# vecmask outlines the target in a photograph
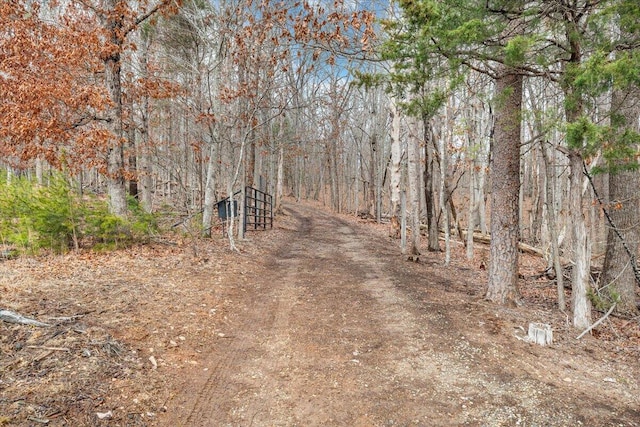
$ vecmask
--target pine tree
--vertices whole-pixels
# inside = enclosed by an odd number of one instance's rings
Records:
[[[516,1],[495,2],[490,6],[485,2],[402,0],[403,18],[386,24],[389,38],[382,51],[383,58],[396,62],[390,78],[392,85],[400,90],[420,94],[405,106],[408,112],[425,118],[424,123],[437,112],[450,91],[461,80],[465,70],[473,69],[491,75],[497,82],[496,103],[502,106],[497,111],[492,152],[492,169],[494,177],[492,191],[493,208],[490,276],[486,298],[499,303],[514,303],[518,300],[517,279],[519,226],[518,209],[520,147],[520,128],[522,96],[522,77],[526,72],[523,68],[527,43],[523,36],[529,22],[524,19],[524,2]]]

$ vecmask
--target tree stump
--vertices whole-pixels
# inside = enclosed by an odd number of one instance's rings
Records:
[[[528,331],[527,341],[543,346],[552,344],[553,340],[553,333],[550,325],[541,323],[530,323]]]

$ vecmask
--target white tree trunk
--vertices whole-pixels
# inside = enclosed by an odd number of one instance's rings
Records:
[[[140,202],[144,210],[149,213],[153,211],[153,197],[154,181],[152,175],[152,160],[149,151],[148,131],[143,133],[141,144],[140,161],[139,159],[140,166],[138,172],[139,172],[140,192]]]
[[[282,200],[284,193],[283,189],[284,183],[284,146],[280,142],[278,157],[277,172],[277,176],[275,196],[275,204],[274,210],[277,214],[281,211]]]
[[[140,141],[138,179],[140,184],[139,195],[141,205],[146,212],[152,212],[153,206],[153,179],[152,175],[153,165],[150,152],[149,135],[149,118],[150,112],[149,97],[147,94],[143,94],[141,109],[141,137]],[[148,62],[149,54],[148,50],[150,42],[149,36],[140,36],[141,47],[140,48],[140,62],[141,76],[144,78],[148,77]]]
[[[474,256],[473,232],[475,229],[475,214],[477,205],[475,199],[475,183],[476,179],[475,160],[472,159],[469,163],[469,197],[467,217],[468,227],[467,226],[466,253],[467,260],[472,260]],[[471,141],[469,141],[469,152],[472,151]]]
[[[44,160],[39,155],[35,160],[35,169],[36,181],[39,186],[42,186],[44,182],[43,178],[44,166]]]
[[[213,221],[213,216],[215,201],[215,151],[213,142],[210,147],[209,160],[207,166],[206,177],[206,181],[204,195],[203,218],[202,223],[204,237],[211,237],[211,229]]]
[[[400,234],[402,254],[406,253],[407,241],[407,201],[406,192],[402,190],[401,197],[401,207]]]
[[[108,160],[108,175],[107,185],[108,191],[110,212],[119,217],[125,217],[128,211],[127,202],[127,196],[124,177],[122,176],[124,165],[124,154],[122,144],[116,144],[118,145],[109,149]]]
[[[390,109],[392,117],[390,138],[391,140],[391,160],[389,174],[390,172],[390,188],[391,210],[391,227],[390,234],[395,237],[400,237],[400,204],[401,192],[400,188],[401,176],[401,156],[402,154],[400,136],[400,112],[396,104],[395,99],[391,98]]]
[[[570,164],[569,197],[569,209],[571,221],[571,229],[574,263],[572,273],[572,294],[573,326],[579,329],[587,329],[591,323],[591,307],[588,295],[590,284],[590,259],[591,253],[582,204],[583,199],[582,192],[583,162],[582,158],[577,152],[570,152],[569,157]]]
[[[238,237],[241,241],[245,239],[245,229],[246,217],[247,213],[245,204],[246,196],[246,181],[244,178],[242,181],[242,185],[239,196],[240,200],[238,201],[239,213]]]
[[[410,119],[410,131],[407,145],[408,169],[408,189],[409,191],[408,204],[411,232],[411,238],[407,252],[410,260],[418,262],[420,253],[420,184],[421,180],[420,165],[420,151],[419,147],[420,141],[418,135],[418,124],[414,119]]]
[[[448,166],[447,155],[448,157],[446,146],[446,137],[442,137],[440,143],[440,156],[441,160],[440,183],[440,204],[442,213],[444,220],[445,248],[445,264],[447,267],[450,263],[451,252],[450,241],[450,227],[449,206],[448,199],[449,195],[446,189],[446,183]],[[471,228],[467,233],[473,235],[473,230]]]
[[[488,232],[487,228],[486,213],[485,192],[486,178],[486,163],[484,154],[481,161],[479,167],[477,190],[476,196],[479,227],[482,234],[487,234]]]
[[[542,157],[544,162],[546,178],[546,188],[544,194],[544,201],[546,208],[547,228],[549,232],[549,237],[551,249],[551,260],[556,276],[556,282],[558,306],[563,312],[566,308],[566,304],[564,292],[564,282],[563,271],[560,260],[556,213],[554,183],[554,177],[555,171],[550,163],[546,148],[543,144],[541,148]]]

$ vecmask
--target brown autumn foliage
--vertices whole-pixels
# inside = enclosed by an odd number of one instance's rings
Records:
[[[117,120],[112,113],[114,105],[124,101],[134,103],[143,98],[171,98],[179,92],[178,84],[150,76],[122,80],[122,98],[115,100],[105,76],[105,68],[115,58],[119,68],[126,52],[137,48],[127,37],[143,22],[159,13],[167,15],[177,12],[180,2],[164,0],[131,3],[125,0],[73,0],[63,6],[54,1],[43,7],[26,0],[9,0],[0,4],[0,138],[3,142],[0,148],[0,156],[4,161],[21,168],[32,166],[33,159],[40,158],[55,167],[76,170],[94,166],[106,173],[106,159],[109,148],[118,144],[114,120],[132,121],[127,111]],[[337,0],[330,11],[306,1],[293,4],[282,2],[246,0],[237,4],[237,9],[231,13],[238,21],[226,28],[230,55],[234,64],[247,72],[240,81],[221,86],[218,96],[224,102],[242,99],[248,102],[251,109],[265,107],[260,91],[279,69],[285,71],[294,64],[294,49],[313,49],[315,59],[324,59],[333,65],[336,55],[365,49],[373,36],[372,24],[374,17],[371,12],[350,10],[343,2]],[[245,117],[245,121],[249,122],[255,118]]]
[[[18,167],[28,167],[35,158],[42,158],[54,167],[74,170],[95,166],[104,169],[105,153],[114,136],[110,133],[108,109],[113,104],[104,81],[105,58],[136,47],[126,41],[126,36],[145,18],[162,9],[169,9],[169,1],[162,1],[149,8],[146,2],[141,2],[134,11],[126,1],[114,1],[114,8],[102,7],[100,2],[72,1],[63,7],[51,1],[46,9],[37,4],[23,0],[11,0],[0,4],[0,97],[3,101],[0,105],[0,157]],[[136,88],[131,88],[131,96],[138,96],[142,92],[162,97],[173,88],[161,81],[150,79],[140,79]],[[111,24],[114,19],[119,22],[115,30]]]
[[[40,157],[55,166],[77,166],[84,163],[81,159],[93,159],[108,136],[104,129],[96,124],[100,122],[107,102],[105,91],[98,77],[100,64],[92,53],[99,45],[99,37],[83,20],[81,14],[65,16],[59,23],[45,17],[38,4],[19,0],[0,3],[0,118],[0,156],[18,166],[26,166],[33,158]]]

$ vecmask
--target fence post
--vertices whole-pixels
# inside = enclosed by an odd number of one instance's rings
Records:
[[[240,197],[241,195],[242,204],[241,202],[242,210],[241,214],[242,228],[242,234],[241,238],[244,239],[244,234],[246,233],[247,229],[247,212],[246,197],[247,197],[246,193],[246,189],[247,187],[246,186],[242,188]]]

